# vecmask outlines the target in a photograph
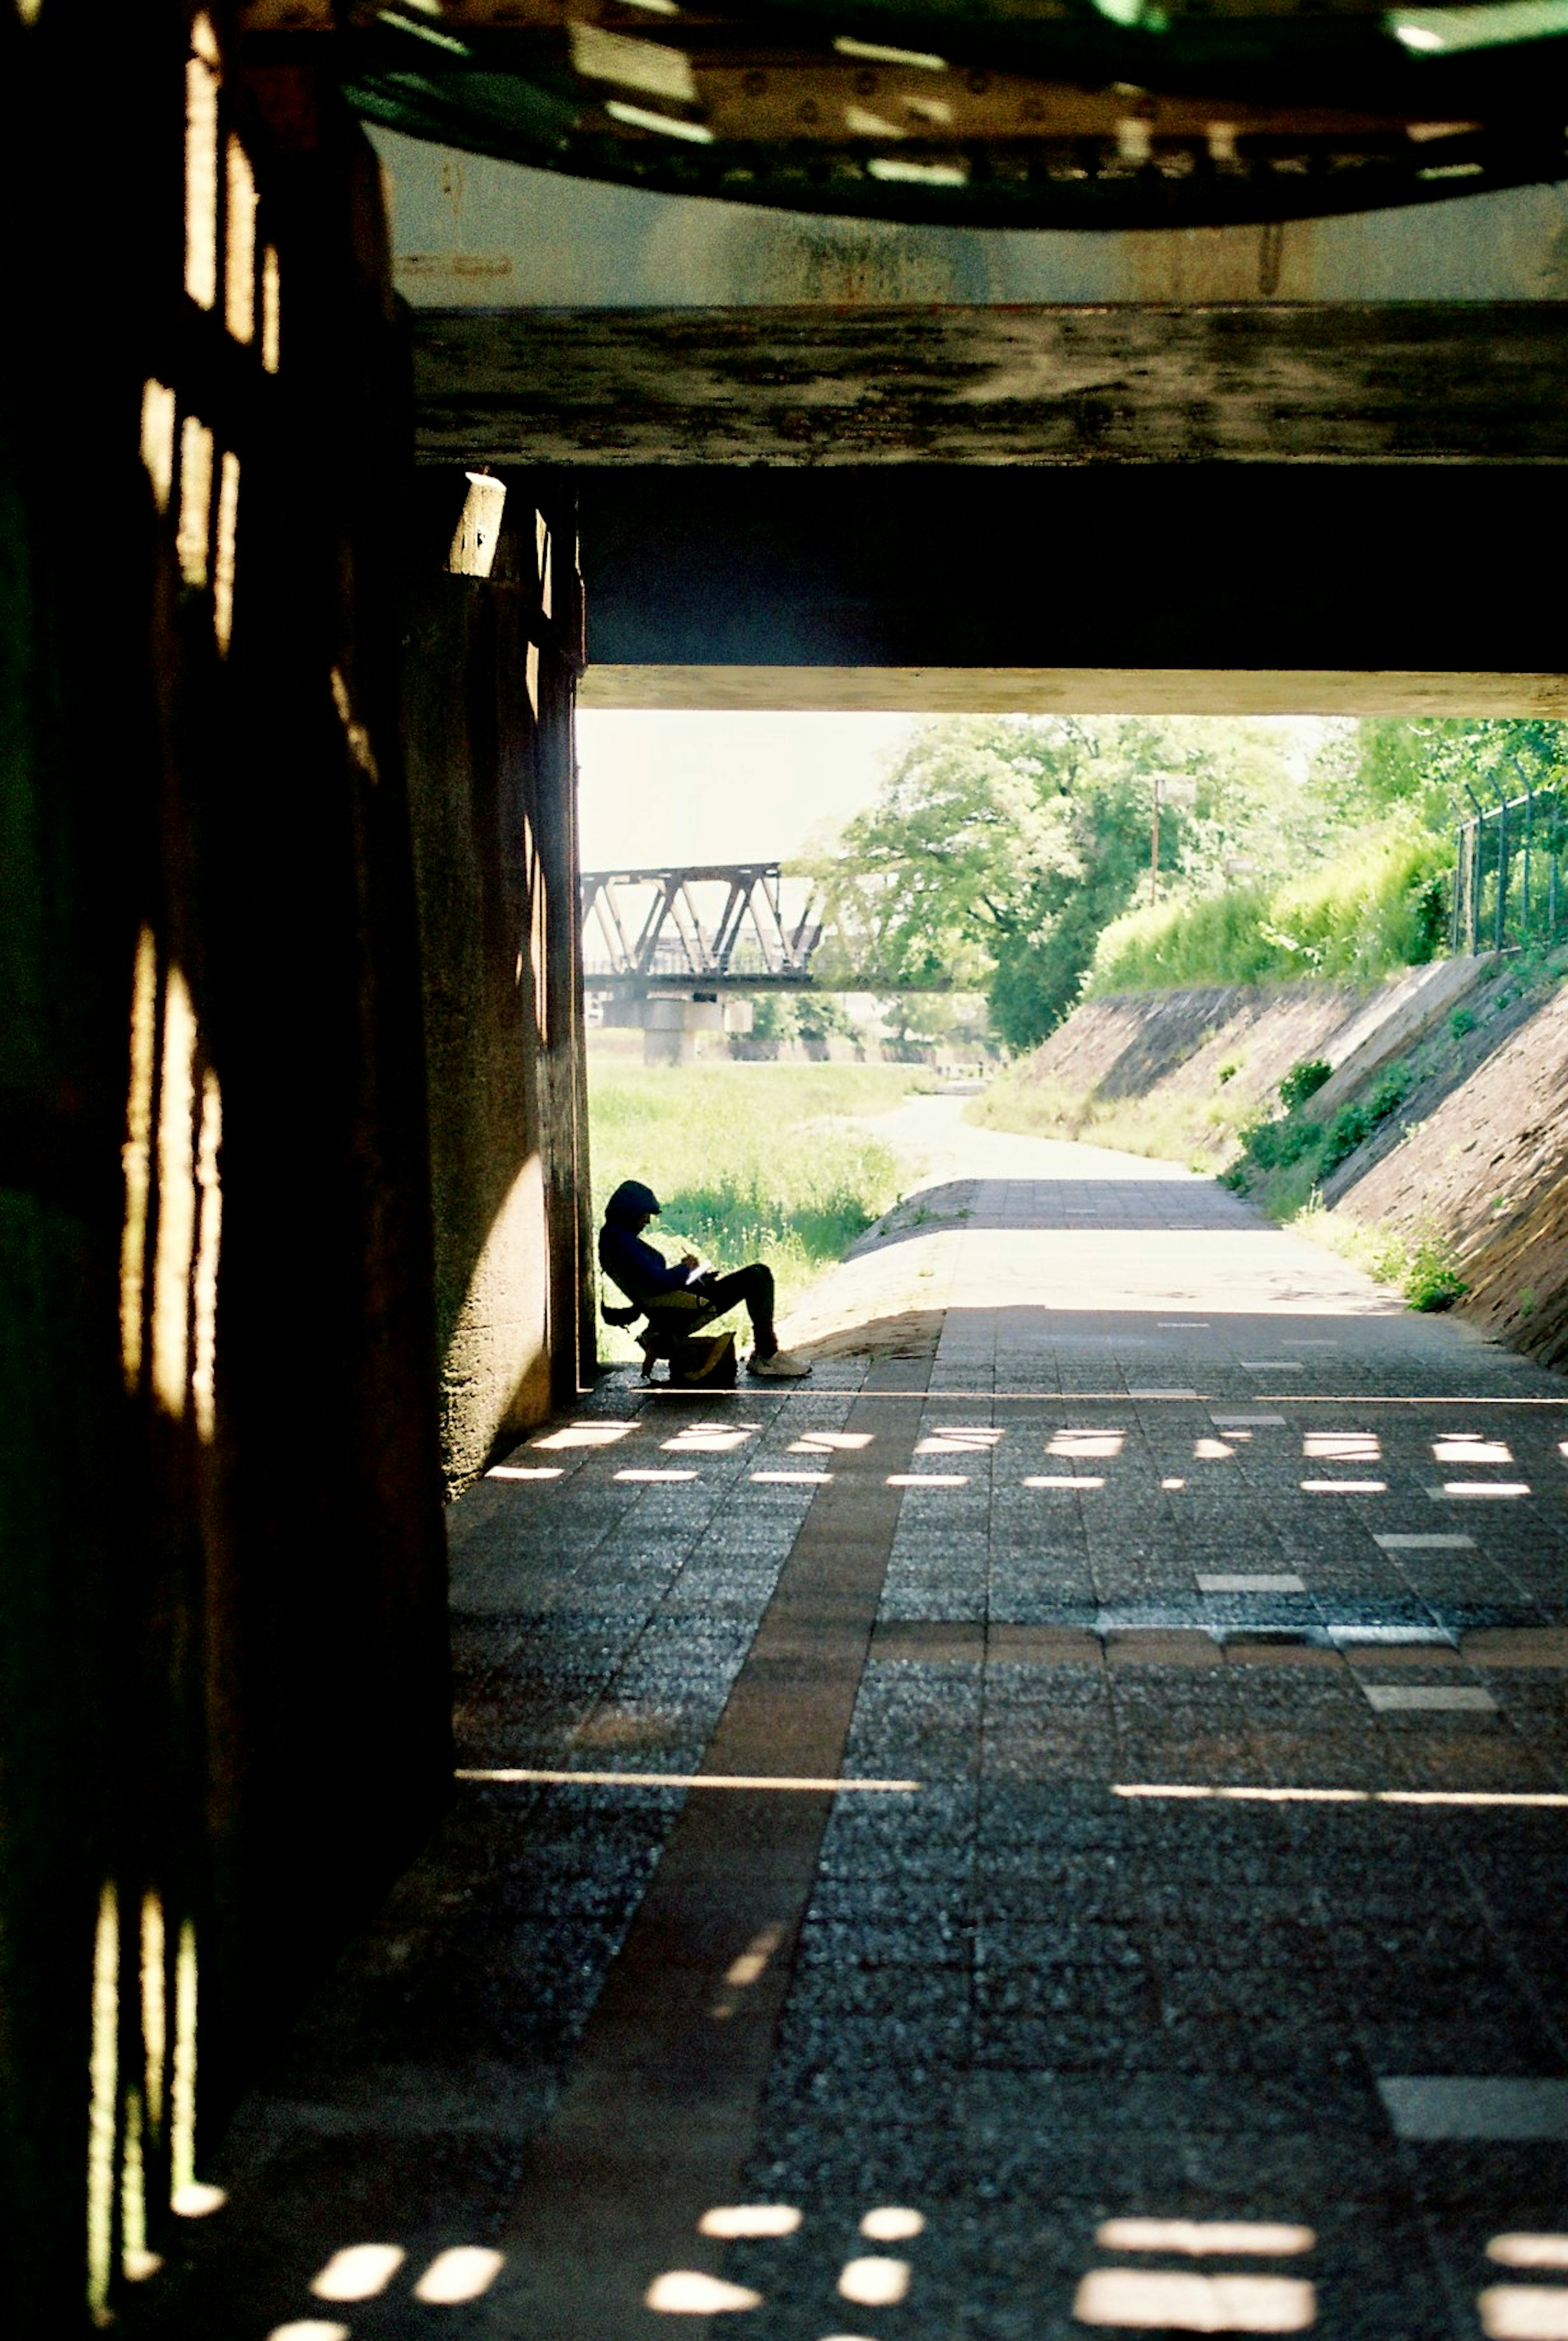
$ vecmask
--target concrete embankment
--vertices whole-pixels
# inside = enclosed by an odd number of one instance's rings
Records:
[[[987,1121],[1135,1148],[1218,1170],[1237,1159],[1247,1121],[1275,1106],[1279,1081],[1299,1062],[1323,1059],[1335,1070],[1303,1111],[1326,1125],[1344,1109],[1368,1108],[1368,1133],[1322,1181],[1321,1195],[1338,1220],[1435,1243],[1451,1258],[1468,1289],[1459,1307],[1481,1330],[1552,1364],[1568,1358],[1568,998],[1561,985],[1568,953],[1527,970],[1513,958],[1442,961],[1373,988],[1308,982],[1274,989],[1241,986],[1122,996],[1087,1002],[984,1102]],[[1401,1092],[1397,1108],[1384,1111],[1391,1080]]]

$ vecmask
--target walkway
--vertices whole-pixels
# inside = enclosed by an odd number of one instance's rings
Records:
[[[829,1353],[864,1310],[876,1355],[829,1354],[810,1383],[691,1402],[617,1380],[491,1474],[453,1519],[461,1777],[448,1825],[319,1999],[271,2089],[252,2098],[213,2170],[228,2197],[146,2294],[147,2331],[211,2341],[442,2336],[593,2341],[704,2332],[770,2341],[1042,2341],[1103,2331],[1323,2332],[1357,2341],[1568,2335],[1568,1944],[1561,1918],[1568,1796],[1568,1608],[1563,1590],[1568,1383],[1389,1299],[1211,1184],[1136,1159],[980,1135],[986,1176],[948,1162],[811,1312]]]

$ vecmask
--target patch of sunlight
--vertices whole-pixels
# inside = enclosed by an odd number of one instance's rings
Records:
[[[1484,2333],[1490,2341],[1568,2341],[1568,2287],[1538,2286],[1496,2286],[1481,2292],[1477,2301]]]
[[[453,2246],[436,2256],[413,2286],[413,2296],[424,2304],[456,2305],[480,2297],[491,2287],[504,2264],[504,2255],[490,2247]]]
[[[1476,1464],[1483,1463],[1511,1463],[1513,1459],[1511,1449],[1504,1442],[1468,1434],[1449,1434],[1433,1441],[1432,1448],[1434,1459],[1442,1463]]]
[[[830,1455],[836,1452],[864,1449],[873,1443],[875,1434],[865,1432],[817,1431],[809,1433],[791,1443],[787,1451],[793,1454],[809,1455]]]
[[[702,2316],[751,2309],[762,2305],[762,2296],[749,2288],[729,2283],[700,2271],[674,2270],[664,2273],[654,2280],[644,2296],[644,2306],[658,2313]]]
[[[640,1428],[635,1420],[626,1421],[596,1421],[574,1423],[529,1442],[531,1447],[547,1451],[611,1445]]]
[[[700,2233],[722,2239],[789,2236],[796,2232],[802,2224],[802,2214],[798,2208],[781,2203],[715,2207],[704,2212],[697,2223]]]
[[[924,2215],[913,2208],[889,2206],[875,2208],[865,2215],[859,2223],[859,2234],[870,2240],[886,2243],[908,2240],[923,2233],[927,2223]]]
[[[840,2296],[860,2306],[890,2306],[901,2303],[908,2294],[911,2274],[908,2262],[879,2256],[868,2256],[847,2261],[839,2276],[838,2288]]]
[[[1386,1492],[1387,1482],[1378,1479],[1313,1479],[1302,1480],[1299,1484],[1304,1492],[1368,1495]]]
[[[1375,1433],[1355,1432],[1308,1432],[1304,1439],[1303,1454],[1309,1459],[1371,1461],[1379,1461],[1382,1457],[1381,1443]]]
[[[1486,2246],[1487,2256],[1499,2264],[1517,2267],[1542,2267],[1568,2269],[1568,2235],[1553,2233],[1511,2232],[1494,2236]]]
[[[1308,2251],[1315,2247],[1315,2231],[1305,2226],[1281,2223],[1121,2217],[1104,2221],[1097,2232],[1097,2241],[1102,2248],[1125,2251],[1162,2250],[1199,2256],[1210,2254],[1285,2256]]]
[[[701,1425],[691,1425],[677,1432],[674,1437],[660,1443],[663,1450],[673,1452],[728,1452],[741,1447],[756,1434],[751,1428]]]
[[[1234,1446],[1217,1439],[1208,1438],[1199,1438],[1194,1444],[1194,1459],[1225,1459],[1233,1458],[1236,1452]]]
[[[927,1473],[889,1474],[884,1483],[890,1487],[908,1488],[960,1488],[968,1486],[969,1480],[966,1475]]]
[[[454,1778],[482,1784],[615,1787],[634,1788],[729,1789],[750,1791],[795,1791],[809,1793],[914,1793],[923,1785],[918,1780],[850,1777],[816,1777],[690,1774],[553,1769],[536,1768],[465,1768],[453,1770]]]
[[[343,2247],[335,2252],[310,2284],[309,2289],[319,2298],[336,2301],[370,2299],[382,2293],[407,2256],[402,2247],[392,2245],[365,2244]]]
[[[1408,1807],[1544,1809],[1568,1809],[1568,1792],[1390,1789],[1376,1791],[1348,1788],[1222,1786],[1185,1783],[1116,1783],[1110,1792],[1120,1798],[1182,1800],[1208,1799],[1278,1803],[1385,1804]]]
[[[1085,2276],[1075,2299],[1073,2314],[1078,2322],[1095,2326],[1205,2332],[1295,2332],[1306,2329],[1315,2322],[1316,2306],[1314,2286],[1301,2279],[1252,2276],[1202,2276],[1193,2273],[1099,2269]]]
[[[1046,1451],[1050,1456],[1067,1458],[1116,1458],[1123,1452],[1126,1432],[1115,1429],[1090,1430],[1065,1429],[1055,1432],[1047,1441]]]
[[[937,1429],[918,1442],[914,1450],[917,1455],[935,1455],[966,1453],[982,1453],[995,1447],[1006,1434],[1001,1429],[972,1428]]]
[[[1085,1475],[1034,1475],[1026,1478],[1022,1484],[1027,1488],[1037,1489],[1103,1489],[1105,1483],[1103,1477]]]

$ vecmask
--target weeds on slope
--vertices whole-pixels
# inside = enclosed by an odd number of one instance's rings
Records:
[[[1360,1223],[1335,1214],[1315,1190],[1305,1205],[1285,1221],[1287,1228],[1330,1250],[1399,1291],[1411,1309],[1434,1312],[1452,1307],[1468,1290],[1454,1245],[1441,1230],[1428,1224],[1404,1230],[1389,1222]]]

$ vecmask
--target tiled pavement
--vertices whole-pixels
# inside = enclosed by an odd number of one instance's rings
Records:
[[[209,2173],[229,2198],[145,2292],[133,2328],[218,2341],[455,2335],[573,2341],[702,2330],[773,2341],[1036,2341],[1096,2330],[1321,2331],[1371,2341],[1568,2335],[1568,1947],[1562,1918],[1568,1821],[1568,1382],[1383,1300],[1340,1263],[1269,1230],[1220,1190],[1098,1161],[1116,1175],[985,1183],[897,1241],[930,1251],[934,1347],[875,1363],[839,1357],[808,1383],[694,1402],[616,1379],[482,1482],[453,1519],[461,1778],[448,1824],[341,1968]],[[690,1774],[779,1785],[686,1787]]]

